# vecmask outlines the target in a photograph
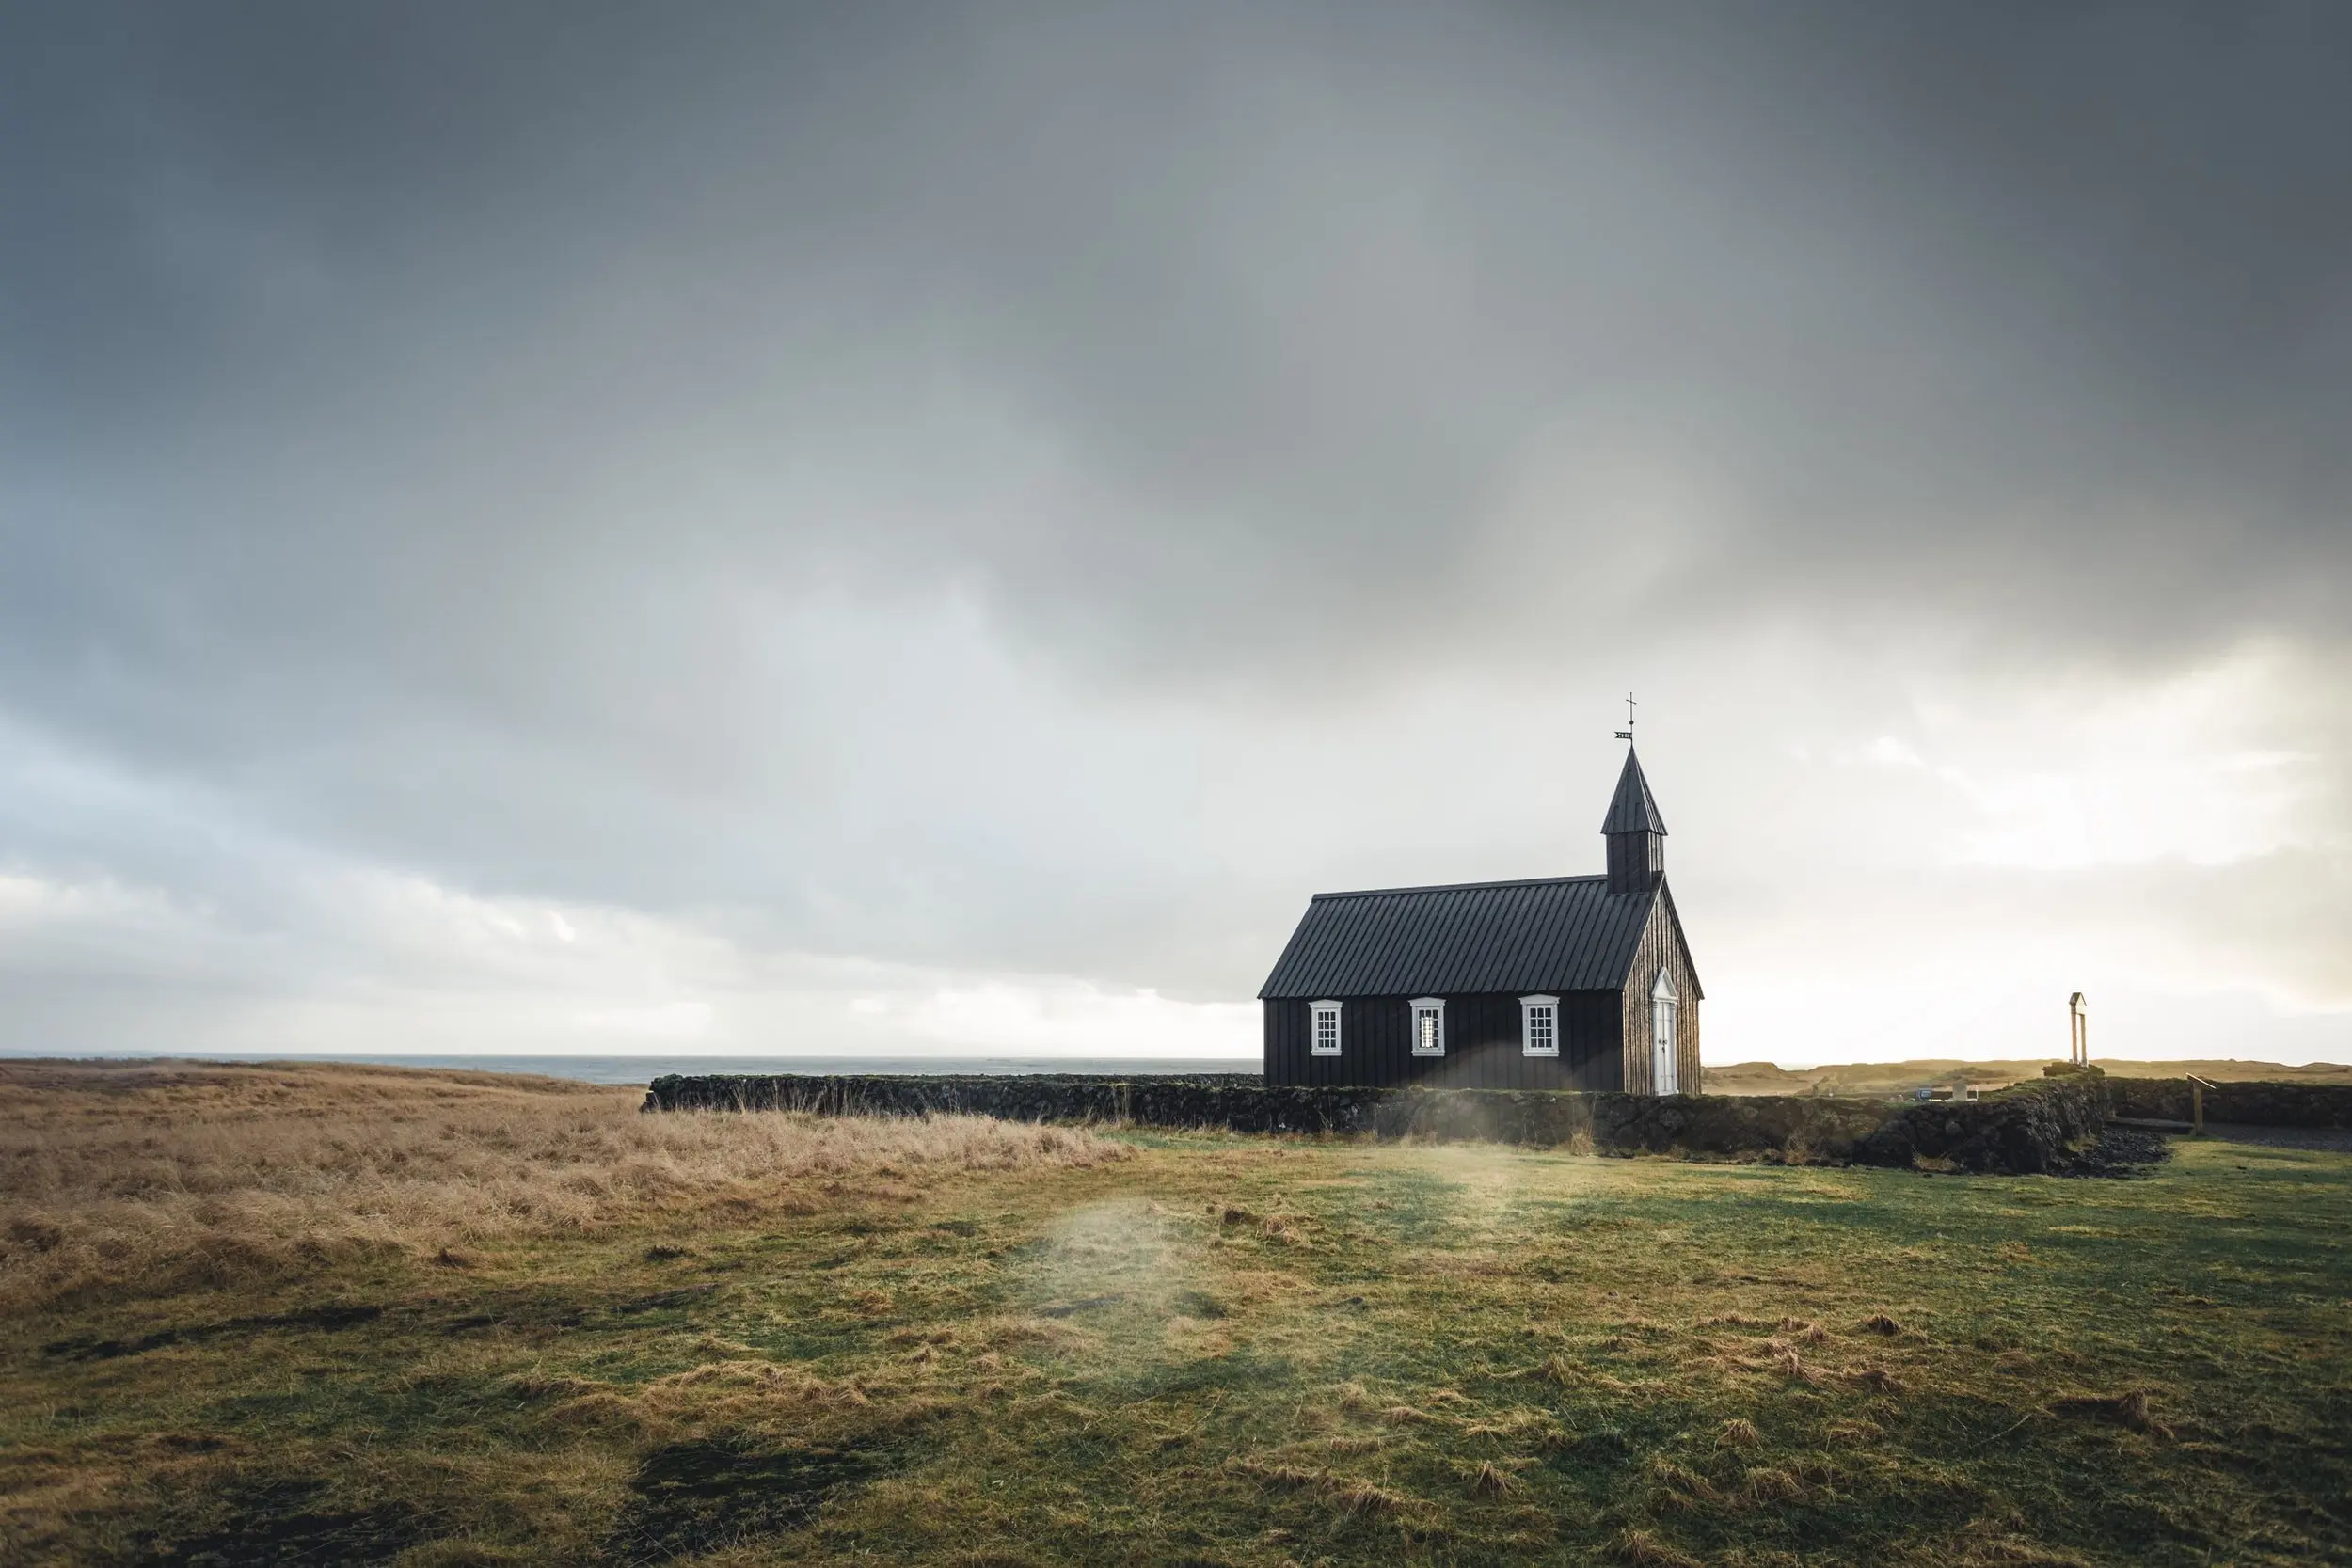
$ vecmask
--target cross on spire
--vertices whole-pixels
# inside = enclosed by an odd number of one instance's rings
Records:
[[[1627,700],[1629,711],[1628,729],[1616,733],[1616,737],[1629,741],[1633,740],[1635,698],[1629,690]]]

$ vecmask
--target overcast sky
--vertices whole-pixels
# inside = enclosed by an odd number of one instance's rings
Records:
[[[0,4],[0,1048],[15,1050],[1254,1054],[1257,990],[1312,891],[1596,871],[1629,688],[1706,997],[1710,1061],[2062,1053],[2066,992],[2089,991],[2098,1053],[2352,1059],[2352,18],[2344,6],[1231,6]]]

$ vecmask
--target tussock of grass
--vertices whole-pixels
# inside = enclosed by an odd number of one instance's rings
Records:
[[[1647,1474],[1657,1489],[1674,1505],[1684,1506],[1694,1503],[1714,1503],[1722,1501],[1722,1494],[1706,1477],[1672,1460],[1661,1456],[1651,1461]]]
[[[1540,1409],[1517,1408],[1466,1422],[1460,1430],[1465,1437],[1499,1439],[1515,1444],[1532,1441],[1536,1447],[1547,1449],[1559,1447],[1565,1437],[1555,1418]]]
[[[1405,1513],[1413,1508],[1413,1498],[1367,1480],[1358,1480],[1336,1488],[1332,1494],[1337,1503],[1349,1513],[1384,1515]]]
[[[712,1402],[707,1396],[716,1393],[753,1395],[767,1408],[787,1405],[834,1411],[863,1409],[873,1402],[854,1383],[832,1381],[811,1375],[799,1368],[767,1361],[732,1360],[701,1366],[655,1380],[645,1386],[643,1397],[653,1403],[692,1403],[707,1409]]]
[[[1740,1483],[1741,1495],[1749,1504],[1770,1505],[1794,1502],[1805,1497],[1805,1489],[1799,1478],[1783,1468],[1760,1467],[1745,1471]]]
[[[1639,1568],[1703,1568],[1701,1560],[1647,1530],[1628,1528],[1610,1543],[1610,1554],[1615,1560]]]
[[[1330,1478],[1327,1471],[1288,1464],[1241,1459],[1232,1462],[1232,1469],[1270,1485],[1288,1488],[1316,1487],[1327,1483]]]
[[[2056,1414],[2109,1421],[2134,1431],[2167,1438],[2173,1436],[2172,1429],[2153,1417],[2146,1391],[2137,1389],[2115,1395],[2084,1394],[2061,1397],[2052,1402],[2052,1409]]]
[[[1416,1499],[1366,1479],[1291,1464],[1243,1459],[1235,1462],[1233,1468],[1272,1488],[1307,1492],[1342,1513],[1352,1515],[1397,1515],[1417,1512]]]
[[[1468,1486],[1474,1496],[1497,1497],[1516,1495],[1526,1491],[1525,1486],[1511,1471],[1489,1461],[1482,1461],[1470,1475]]]

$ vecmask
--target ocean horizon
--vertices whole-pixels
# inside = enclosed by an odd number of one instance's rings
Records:
[[[1258,1073],[1261,1060],[1255,1057],[1030,1057],[993,1055],[947,1056],[546,1054],[354,1053],[71,1053],[4,1050],[0,1059],[130,1062],[167,1060],[215,1063],[341,1063],[486,1071],[553,1077],[603,1085],[639,1085],[664,1074],[834,1073],[1025,1075],[1057,1073],[1174,1076],[1205,1073]]]

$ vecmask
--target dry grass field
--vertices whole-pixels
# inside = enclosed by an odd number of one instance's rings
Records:
[[[1798,1095],[1816,1093],[1863,1097],[1896,1095],[1921,1085],[1963,1083],[1986,1090],[2041,1077],[2048,1058],[2003,1060],[1918,1059],[1901,1062],[1833,1065],[1790,1069],[1767,1062],[1707,1066],[1704,1084],[1708,1093],[1733,1095]],[[2352,1065],[2319,1063],[2293,1066],[2252,1060],[2213,1059],[2154,1062],[2098,1057],[2095,1064],[2110,1076],[2177,1079],[2191,1072],[2214,1082],[2255,1081],[2352,1085]]]
[[[809,1213],[835,1205],[844,1178],[862,1180],[864,1196],[913,1196],[914,1183],[947,1173],[1104,1162],[1133,1151],[1072,1129],[1010,1125],[977,1118],[850,1123],[805,1118],[639,1116],[643,1091],[510,1075],[310,1064],[276,1068],[163,1062],[124,1067],[0,1063],[0,1193],[6,1193],[6,1255],[0,1255],[0,1303],[13,1307],[101,1297],[113,1288],[151,1291],[292,1279],[336,1259],[423,1258],[453,1264],[472,1245],[530,1236],[592,1236],[675,1215]]]
[[[2207,1143],[2131,1180],[1989,1179],[1604,1160],[1538,1151],[787,1117],[639,1117],[636,1093],[489,1075],[356,1068],[11,1066],[0,1083],[0,1560],[206,1563],[1094,1562],[2169,1563],[2352,1561],[2352,1156]]]

